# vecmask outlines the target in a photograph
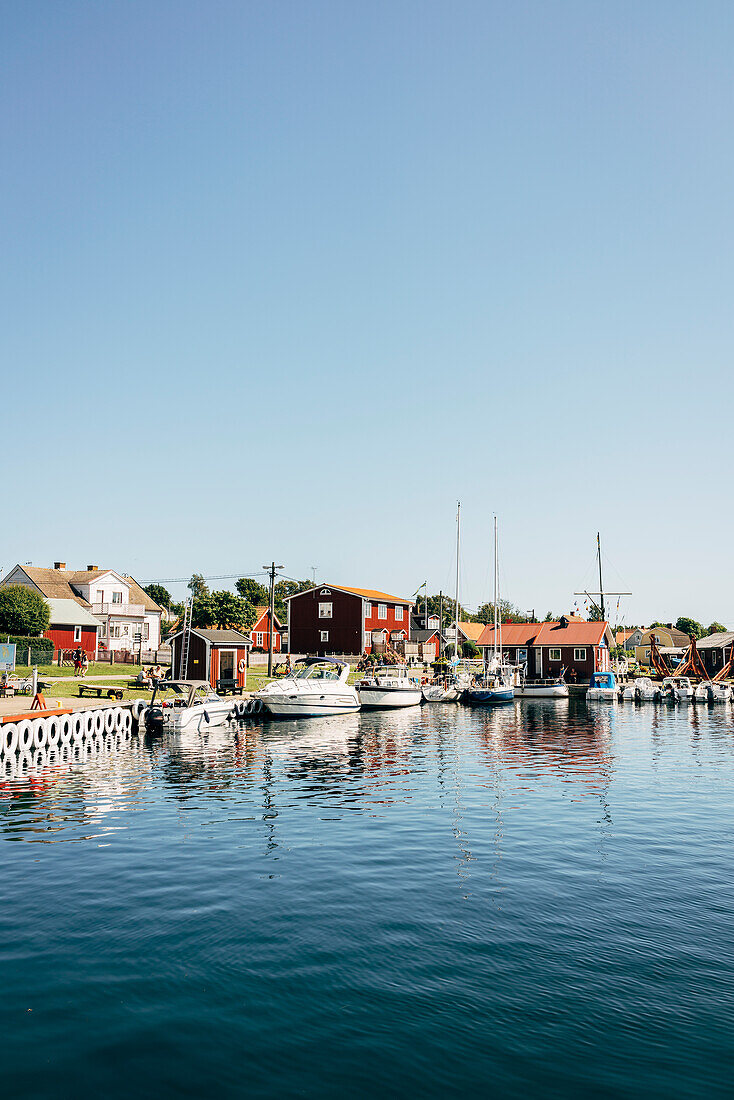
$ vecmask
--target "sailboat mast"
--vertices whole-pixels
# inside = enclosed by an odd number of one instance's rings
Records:
[[[459,592],[460,570],[460,514],[461,504],[459,500],[457,503],[457,532],[456,555],[456,576],[455,599],[455,657],[458,661],[459,635]]]
[[[495,667],[498,649],[497,645],[498,625],[498,608],[497,604],[498,598],[498,575],[497,552],[497,518],[495,515],[494,520],[494,622],[493,626]]]
[[[597,536],[597,542],[598,562],[599,576],[600,598],[601,602],[600,607],[602,620],[605,621],[606,619],[605,611],[604,594],[602,575],[602,566],[600,542],[600,534],[598,531]]]

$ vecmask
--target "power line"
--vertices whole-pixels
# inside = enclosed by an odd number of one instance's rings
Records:
[[[246,578],[254,578],[260,576],[269,574],[269,570],[263,570],[251,573],[245,572],[235,572],[224,575],[216,575],[206,576],[201,579],[207,581]],[[186,577],[168,578],[143,578],[142,583],[149,584],[156,583],[160,584],[171,583],[187,583],[191,580],[191,576]]]

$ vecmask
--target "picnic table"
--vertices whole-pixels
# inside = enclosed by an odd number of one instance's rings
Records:
[[[95,694],[99,699],[104,694],[107,698],[121,700],[123,699],[124,693],[123,689],[116,685],[101,685],[87,682],[89,683],[79,683],[78,696],[82,697],[88,694],[91,695]]]

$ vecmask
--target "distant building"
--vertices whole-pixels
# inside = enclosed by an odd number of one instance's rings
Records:
[[[270,614],[268,606],[260,606],[256,608],[257,618],[250,632],[254,648],[270,652]],[[274,614],[273,653],[280,653],[283,647],[283,629],[278,617]]]
[[[54,657],[60,651],[71,651],[81,648],[91,660],[96,659],[98,652],[98,642],[99,634],[103,624],[97,619],[78,601],[71,599],[47,598],[50,611],[50,625],[43,635],[54,643]]]
[[[641,667],[651,667],[651,640],[653,639],[658,647],[678,651],[685,650],[690,644],[690,637],[670,624],[659,626],[649,628],[642,632],[639,642],[634,647],[635,658]],[[669,656],[675,656],[672,652]]]
[[[712,677],[719,673],[724,666],[729,662],[734,644],[734,632],[729,631],[715,633],[697,641],[697,648],[708,673]]]
[[[640,644],[643,632],[640,628],[631,628],[629,629],[620,629],[616,631],[615,638],[615,644],[623,647],[626,651],[631,652],[634,650],[635,646]]]
[[[459,648],[465,642],[471,642],[475,645],[478,645],[479,639],[486,628],[486,624],[482,623],[459,621]],[[456,634],[456,623],[454,622],[446,629],[446,637],[449,644],[455,644]]]
[[[160,626],[163,609],[145,593],[133,578],[91,564],[81,571],[67,570],[64,562],[55,562],[53,569],[17,565],[0,580],[0,585],[21,584],[38,592],[48,599],[72,600],[88,610],[100,624],[98,644],[100,648],[119,651],[126,650],[133,652],[141,645],[143,649],[154,650],[160,647]],[[139,634],[140,642],[135,640]]]
[[[396,596],[377,590],[340,586],[324,583],[286,598],[288,606],[288,653],[324,655],[331,654],[361,655],[395,642],[409,640],[412,599]]]
[[[249,635],[235,629],[213,629],[191,628],[186,665],[182,669],[183,630],[169,637],[172,659],[172,679],[180,678],[207,681],[216,689],[218,681],[235,682],[243,688],[246,684],[246,672],[251,641]]]

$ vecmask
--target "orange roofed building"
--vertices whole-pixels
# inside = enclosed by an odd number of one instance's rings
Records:
[[[526,667],[528,679],[555,677],[563,673],[567,681],[582,683],[589,680],[594,672],[607,672],[611,669],[610,650],[615,642],[608,622],[587,622],[572,616],[562,616],[558,622],[515,624],[502,624],[500,632],[503,657],[510,663]],[[487,626],[477,643],[487,661],[491,655],[495,643],[493,626]]]
[[[410,639],[410,612],[414,600],[389,594],[382,591],[323,583],[305,591],[286,598],[288,606],[288,653],[301,655],[312,654],[323,656],[329,654],[359,655],[372,652],[373,645],[392,644]]]

